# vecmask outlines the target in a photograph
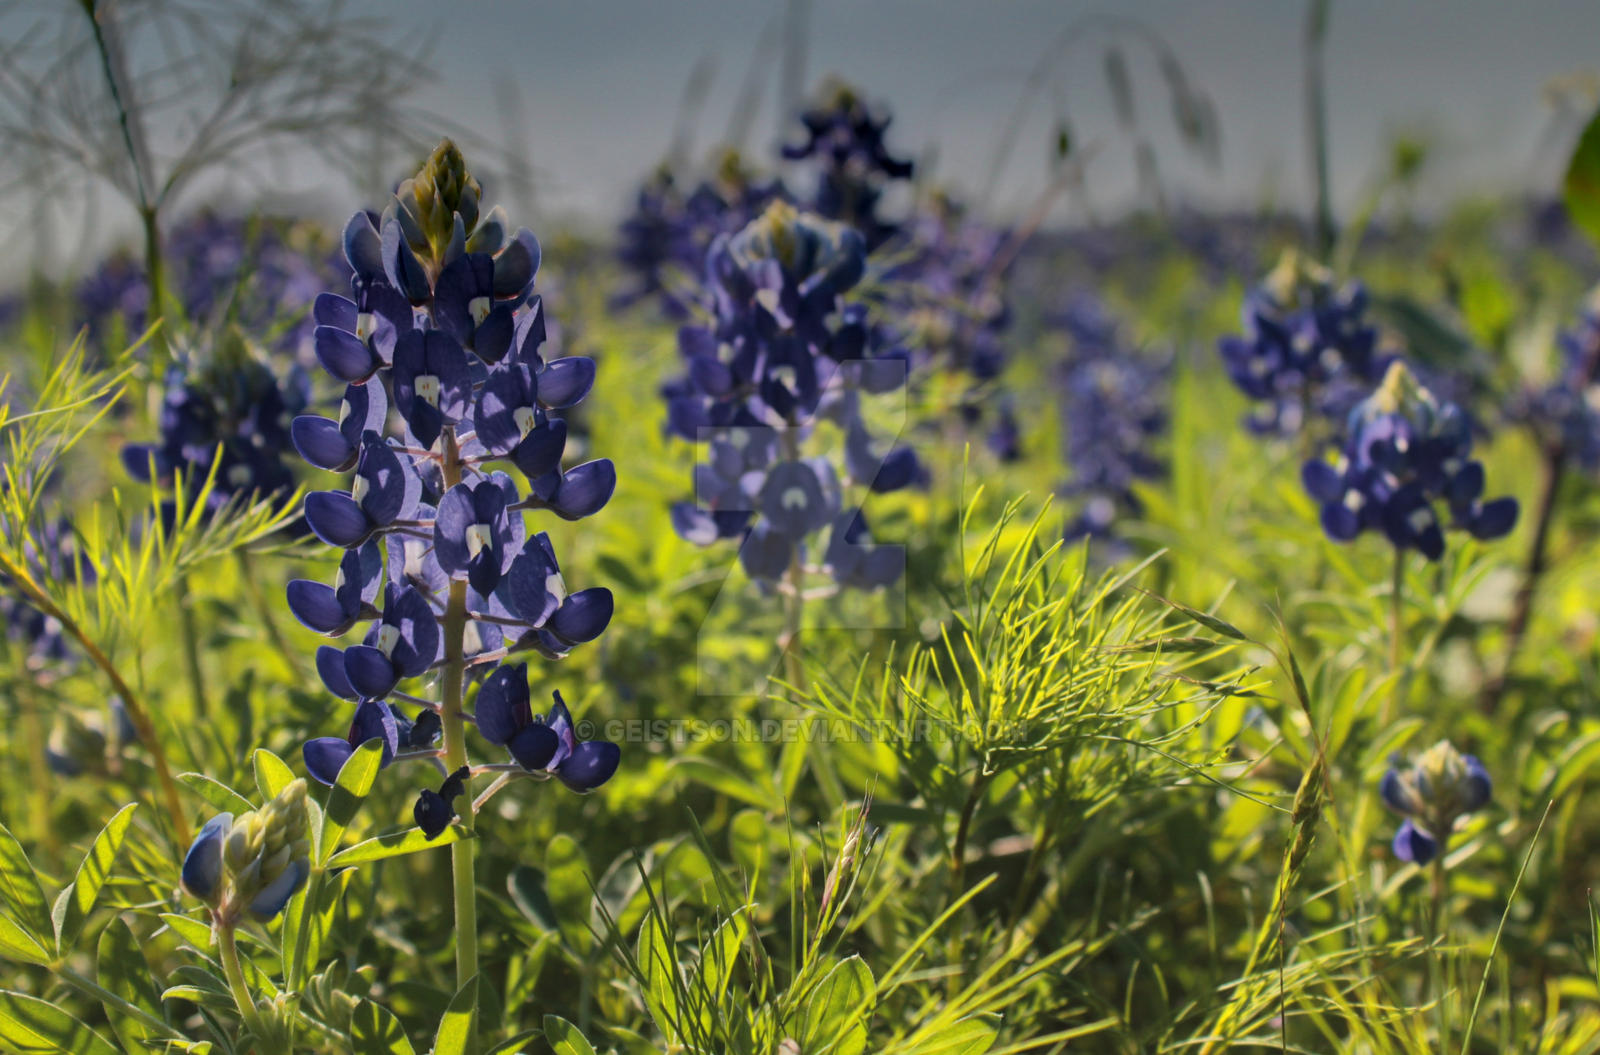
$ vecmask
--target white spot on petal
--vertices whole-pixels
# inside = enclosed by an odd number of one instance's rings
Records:
[[[416,376],[414,384],[414,390],[417,397],[422,399],[434,407],[438,407],[442,388],[440,380],[436,375],[425,374]]]
[[[526,437],[536,426],[537,422],[536,415],[533,409],[529,407],[518,407],[513,413],[513,419],[522,437]]]

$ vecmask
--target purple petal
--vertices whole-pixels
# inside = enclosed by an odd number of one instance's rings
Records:
[[[581,794],[590,792],[610,779],[618,767],[621,752],[618,744],[604,740],[592,740],[578,744],[572,752],[556,769],[556,775],[569,789]]]

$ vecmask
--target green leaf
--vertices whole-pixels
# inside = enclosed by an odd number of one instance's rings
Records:
[[[500,1043],[485,1051],[484,1055],[526,1055],[528,1041],[540,1036],[539,1030],[527,1030]]]
[[[451,826],[435,839],[428,840],[420,828],[414,827],[387,833],[355,844],[332,855],[325,863],[325,867],[331,870],[415,853],[448,845],[464,838],[474,838],[457,826]]]
[[[543,1019],[543,1028],[545,1039],[556,1055],[595,1055],[595,1050],[578,1028],[566,1020],[554,1015],[545,1015]]]
[[[8,916],[0,915],[0,956],[18,962],[40,965],[46,965],[52,962],[52,956],[38,941]]]
[[[474,975],[455,995],[441,1018],[431,1055],[465,1055],[474,1029],[477,1010],[478,978]]]
[[[508,891],[513,902],[522,914],[542,930],[548,933],[559,933],[559,917],[548,897],[543,870],[529,866],[519,865],[512,869],[507,879]]]
[[[1110,651],[1133,653],[1162,653],[1169,654],[1192,653],[1202,653],[1225,647],[1223,643],[1213,639],[1192,637],[1163,637],[1147,639],[1125,645],[1115,647]]]
[[[211,927],[205,923],[192,917],[171,913],[164,913],[159,916],[178,936],[198,951],[205,952],[211,948],[213,938]]]
[[[75,879],[63,893],[52,916],[58,947],[64,952],[72,946],[83,924],[91,913],[116,861],[137,808],[137,804],[129,804],[119,811],[101,830],[80,864]]]
[[[974,1017],[962,1020],[947,1027],[941,1027],[933,1041],[916,1046],[917,1055],[982,1055],[993,1047],[997,1036],[997,1025],[982,1018]]]
[[[741,911],[722,923],[707,942],[701,953],[696,978],[699,990],[708,1008],[721,1002],[733,973],[747,929],[747,922]]]
[[[679,993],[682,984],[677,974],[677,967],[673,946],[664,932],[664,925],[658,916],[652,914],[644,921],[639,934],[636,956],[645,984],[645,999],[657,1027],[671,1042],[677,1042],[682,1032],[678,1025],[680,1016]]]
[[[859,956],[852,956],[837,964],[822,980],[806,999],[793,1034],[803,1051],[826,1050],[833,1055],[862,1055],[866,1048],[868,1011],[875,985],[871,971]]]
[[[118,1049],[85,1024],[52,1004],[18,992],[0,990],[0,1041],[5,1051],[23,1053],[48,1053],[52,1055],[119,1055]]]
[[[560,832],[547,844],[544,862],[545,884],[549,899],[568,944],[575,949],[585,950],[592,944],[593,936],[587,928],[592,892],[589,879],[590,870],[583,849],[572,836]]]
[[[264,801],[269,801],[274,798],[289,784],[296,778],[289,766],[273,752],[263,748],[257,748],[253,753],[253,765],[257,787]]]
[[[1564,201],[1567,211],[1573,222],[1585,232],[1593,242],[1600,246],[1600,109],[1584,128],[1569,161],[1563,184]]]
[[[102,932],[98,943],[97,970],[99,985],[158,1020],[165,1020],[149,966],[138,940],[125,920],[117,916]],[[135,1052],[144,1050],[146,1041],[156,1036],[150,1025],[122,1011],[112,1002],[102,1001],[112,1028],[126,1051]]]
[[[357,1005],[352,1015],[350,1033],[353,1055],[415,1055],[414,1049],[398,1019],[390,1010],[373,1001],[367,1000]]]
[[[206,775],[194,772],[185,772],[177,775],[176,780],[185,787],[220,812],[232,813],[236,816],[255,810],[255,805],[237,791]]]
[[[324,862],[336,850],[345,831],[356,817],[366,797],[371,791],[381,764],[383,743],[375,738],[361,745],[344,763],[329,794],[318,856]]]
[[[327,936],[331,932],[338,907],[355,876],[355,871],[346,871],[334,876],[314,876],[305,893],[293,899],[285,912],[280,951],[286,979],[290,979],[289,987],[293,988],[314,970],[320,960],[321,949]],[[298,939],[303,925],[306,929],[303,949],[298,946]],[[295,957],[303,957],[304,962],[294,963]],[[312,905],[312,895],[316,897],[316,905]],[[302,919],[306,913],[312,913],[309,918]]]
[[[720,763],[710,759],[697,756],[680,756],[672,761],[672,768],[684,773],[690,779],[726,796],[756,807],[768,813],[781,813],[784,805],[774,789],[761,786],[746,779]]]
[[[1559,799],[1576,783],[1587,775],[1600,760],[1600,731],[1594,731],[1579,737],[1564,748],[1556,763],[1553,782],[1549,790],[1543,797]]]
[[[0,893],[10,907],[17,923],[42,943],[52,931],[51,914],[35,872],[24,850],[12,834],[4,825],[0,825]]]

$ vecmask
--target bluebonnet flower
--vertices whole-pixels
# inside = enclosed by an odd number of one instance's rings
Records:
[[[1005,292],[1009,269],[1006,231],[971,219],[962,205],[947,194],[936,193],[906,226],[904,239],[896,245],[898,261],[886,268],[879,288],[896,335],[912,352],[918,373],[933,368],[967,382],[954,404],[963,426],[989,424],[988,446],[1005,462],[1021,457],[1021,438],[1015,427],[1015,417],[987,419],[983,408],[995,399],[996,382],[1006,365],[1006,340],[1013,318]]]
[[[310,366],[310,337],[313,324],[307,313],[318,293],[349,273],[341,255],[330,252],[317,225],[266,218],[243,218],[205,209],[185,219],[166,233],[164,265],[170,292],[182,307],[182,318],[199,323],[202,330],[216,333],[230,323],[238,325],[272,351],[296,359],[302,366]],[[110,256],[77,285],[76,302],[94,341],[104,347],[108,341],[123,341],[142,332],[148,323],[150,290],[142,263],[124,252]]]
[[[1056,368],[1064,460],[1069,472],[1061,492],[1078,500],[1078,513],[1066,527],[1065,538],[1112,539],[1117,518],[1139,515],[1143,508],[1136,491],[1138,483],[1166,476],[1166,461],[1156,448],[1168,428],[1167,383],[1171,361],[1128,347],[1115,320],[1095,296],[1079,293],[1052,320],[1067,335],[1068,351]]]
[[[22,663],[37,675],[47,670],[63,667],[73,657],[60,621],[35,607],[8,576],[0,574],[0,617],[4,617],[6,639],[22,650]],[[47,582],[93,584],[97,573],[95,567],[82,553],[74,527],[65,516],[57,516],[28,533],[23,549],[35,578]]]
[[[892,117],[881,108],[869,104],[854,87],[833,78],[822,85],[813,104],[799,115],[805,138],[782,147],[783,156],[791,161],[810,160],[819,170],[811,208],[822,216],[847,223],[859,231],[870,249],[875,249],[894,235],[898,228],[878,217],[878,205],[886,183],[911,179],[913,162],[892,155],[884,139]]]
[[[863,277],[865,248],[857,232],[777,202],[737,234],[718,238],[707,256],[708,304],[715,320],[709,327],[685,326],[678,335],[687,373],[662,389],[668,404],[668,432],[709,446],[709,460],[695,468],[696,503],[682,502],[672,508],[673,527],[686,539],[701,545],[736,536],[743,538],[740,559],[755,580],[777,580],[803,563],[805,539],[830,524],[844,511],[841,481],[832,461],[801,456],[801,445],[823,419],[839,427],[845,437],[842,463],[850,484],[883,493],[923,482],[927,474],[910,447],[877,450],[860,416],[860,395],[891,391],[905,383],[906,355],[898,349],[871,355],[865,306],[842,299]]]
[[[246,913],[263,922],[276,917],[310,877],[310,861],[305,781],[295,779],[260,809],[236,817],[230,813],[217,814],[203,826],[186,853],[180,874],[184,891],[211,906],[217,926],[232,926]]]
[[[569,593],[548,535],[526,531],[525,512],[543,509],[575,521],[601,510],[616,487],[615,470],[608,458],[564,468],[568,425],[562,414],[584,400],[595,380],[594,362],[584,357],[546,359],[543,301],[533,288],[542,252],[531,232],[512,229],[502,209],[480,212],[480,190],[455,147],[445,140],[381,213],[357,212],[345,227],[344,246],[352,272],[350,299],[323,293],[314,306],[316,354],[328,372],[346,385],[337,418],[304,415],[291,425],[295,442],[310,463],[333,472],[354,472],[349,490],[316,491],[305,497],[305,521],[319,539],[344,551],[334,586],[301,579],[289,585],[290,609],[309,628],[337,638],[368,624],[361,643],[319,648],[315,666],[329,693],[357,704],[346,735],[309,740],[302,751],[309,775],[328,784],[363,741],[380,741],[383,762],[465,756],[459,702],[472,678],[499,679],[501,658],[526,651],[556,660],[601,634],[613,615],[613,596],[602,586]],[[475,769],[459,765],[441,789],[423,789],[413,814],[430,839],[447,827]],[[398,691],[403,682],[435,676],[443,703]],[[491,466],[498,462],[519,470],[526,484]]]
[[[188,500],[196,498],[209,477],[213,481],[205,503],[211,511],[242,499],[282,499],[294,490],[293,475],[284,459],[291,447],[290,417],[304,407],[309,398],[309,377],[296,365],[281,379],[237,328],[230,328],[208,347],[180,350],[167,374],[158,423],[160,435],[157,443],[126,443],[120,453],[127,474],[139,482],[173,486],[180,475]]]
[[[433,839],[442,834],[458,813],[453,801],[466,792],[466,781],[471,775],[470,768],[463,766],[447,776],[437,791],[426,788],[421,791],[413,809],[413,819],[428,839]]]
[[[1557,452],[1563,458],[1570,458],[1587,471],[1600,470],[1600,291],[1595,291],[1585,306],[1575,327],[1561,334],[1559,341],[1561,356],[1558,378],[1543,387],[1526,391],[1512,401],[1507,417],[1531,428],[1546,450]]]
[[[1485,476],[1482,463],[1472,459],[1472,432],[1464,413],[1452,403],[1438,401],[1429,390],[1421,386],[1402,361],[1390,365],[1382,385],[1350,412],[1342,453],[1334,464],[1317,457],[1306,462],[1301,473],[1307,491],[1321,504],[1320,517],[1325,534],[1337,541],[1349,541],[1368,530],[1381,530],[1398,550],[1415,549],[1432,561],[1443,555],[1445,524],[1434,506],[1442,500],[1450,513],[1449,525],[1484,540],[1502,537],[1513,529],[1519,509],[1514,497],[1484,501]]]
[[[630,278],[629,286],[611,299],[614,307],[623,308],[654,296],[669,319],[685,319],[690,315],[694,278],[703,266],[709,245],[718,235],[734,233],[751,220],[771,201],[790,197],[781,181],[760,179],[746,167],[737,151],[724,151],[713,175],[685,194],[669,166],[659,166],[638,190],[634,210],[620,224],[617,258]]]
[[[1423,865],[1445,852],[1446,844],[1458,818],[1486,807],[1490,800],[1493,786],[1487,770],[1475,756],[1462,754],[1447,741],[1441,740],[1408,766],[1396,755],[1380,783],[1380,795],[1387,806],[1405,818],[1394,836],[1392,848],[1398,859]]]
[[[525,664],[501,666],[486,680],[478,693],[475,712],[480,732],[489,742],[506,747],[518,765],[530,773],[556,777],[577,793],[587,792],[607,781],[617,768],[621,753],[617,744],[601,740],[577,741],[570,714],[559,691],[553,692],[555,703],[547,719],[532,713]]]
[[[1290,250],[1261,285],[1246,295],[1242,311],[1244,334],[1222,337],[1217,348],[1233,383],[1256,404],[1245,424],[1254,432],[1290,436],[1311,426],[1313,415],[1338,423],[1384,372],[1394,357],[1379,351],[1376,328],[1366,319],[1367,294],[1358,282],[1337,288],[1329,272]]]

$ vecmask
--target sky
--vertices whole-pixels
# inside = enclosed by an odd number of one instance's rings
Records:
[[[1203,208],[1305,207],[1310,200],[1302,82],[1305,3],[1285,0],[793,0],[739,0],[463,0],[449,9],[433,0],[348,0],[346,8],[376,14],[430,53],[414,101],[469,133],[527,154],[535,175],[532,223],[603,231],[626,209],[639,179],[665,156],[680,116],[685,87],[697,67],[711,73],[705,102],[693,122],[693,155],[703,159],[722,138],[749,84],[763,93],[744,149],[764,159],[791,125],[778,120],[785,39],[803,39],[803,80],[839,74],[893,110],[890,146],[919,160],[925,171],[1001,219],[1024,214],[1049,184],[1056,112],[1064,112],[1086,166],[1086,197],[1057,202],[1050,221],[1064,225],[1106,218],[1140,201],[1132,138],[1118,126],[1105,76],[1105,51],[1114,45],[1128,57],[1139,129],[1155,150],[1168,199]],[[1557,121],[1546,90],[1555,78],[1600,69],[1600,4],[1585,0],[1506,3],[1502,0],[1332,0],[1325,59],[1331,169],[1336,209],[1349,212],[1381,167],[1396,133],[1421,135],[1433,146],[1418,203],[1424,208],[1470,193],[1554,193],[1564,154],[1594,98],[1586,96]],[[1155,47],[1168,48],[1192,84],[1212,100],[1221,127],[1221,160],[1214,168],[1183,149],[1174,131]],[[363,191],[314,164],[290,161],[272,205],[336,220],[361,203]],[[1013,154],[988,194],[998,144],[1030,73],[1051,54],[1043,95],[1021,127]],[[132,238],[134,219],[113,205],[98,211],[93,244]],[[20,265],[0,259],[0,279]],[[508,197],[490,184],[491,201]]]
[[[938,176],[974,196],[986,182],[1001,127],[1018,102],[1027,73],[1065,33],[1076,38],[1060,55],[1050,94],[1063,96],[1076,141],[1095,146],[1088,173],[1090,203],[1112,211],[1133,199],[1132,145],[1118,131],[1102,66],[1106,46],[1117,43],[1130,59],[1139,125],[1147,128],[1174,196],[1202,205],[1253,207],[1268,201],[1297,207],[1308,201],[1301,48],[1305,5],[1287,0],[1099,0],[811,0],[806,6],[806,79],[837,72],[888,104],[896,115],[891,142],[916,157],[930,156]],[[715,66],[710,96],[699,123],[702,150],[720,136],[764,31],[784,17],[784,3],[628,0],[528,3],[500,0],[464,4],[465,18],[440,19],[434,3],[400,0],[390,6],[396,20],[432,26],[440,79],[423,94],[428,105],[492,133],[498,121],[492,91],[496,78],[511,78],[523,101],[526,131],[540,174],[541,205],[561,214],[606,218],[623,207],[639,175],[666,152],[685,83],[699,61]],[[1560,149],[1576,130],[1570,123],[1542,155],[1538,149],[1552,114],[1544,89],[1556,76],[1600,67],[1600,3],[1580,2],[1332,0],[1326,77],[1335,201],[1351,204],[1386,157],[1385,146],[1398,131],[1423,133],[1436,144],[1429,188],[1440,197],[1511,189],[1552,190],[1559,175]],[[1095,17],[1111,10],[1148,28],[1169,47],[1193,83],[1213,98],[1220,120],[1223,160],[1215,171],[1178,149],[1152,48],[1126,31],[1109,32]],[[1052,121],[1050,99],[1033,110],[991,209],[1020,212],[1048,182]],[[763,79],[767,104],[753,146],[770,148],[776,134],[772,100],[781,74],[773,67]]]

